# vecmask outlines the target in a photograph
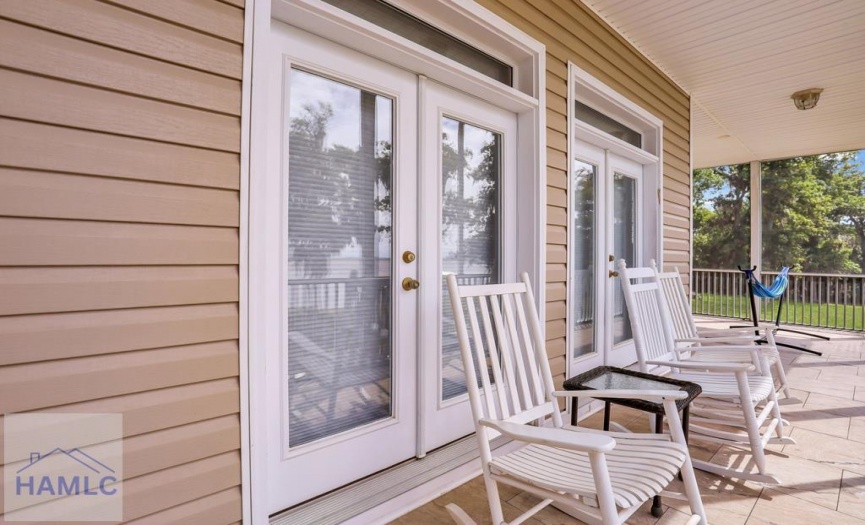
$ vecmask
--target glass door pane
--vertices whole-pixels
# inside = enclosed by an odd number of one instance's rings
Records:
[[[636,205],[637,199],[637,181],[633,178],[618,172],[614,172],[613,181],[613,252],[616,263],[623,258],[629,267],[634,265],[636,258],[636,237],[637,225],[636,221],[637,213]],[[613,344],[619,344],[632,338],[630,322],[625,302],[620,278],[616,277],[613,284]]]
[[[294,447],[392,416],[391,276],[392,272],[391,218],[393,123],[394,103],[392,99],[295,68],[291,73],[289,140],[288,255],[288,410],[289,446]]]
[[[572,256],[571,290],[573,329],[572,358],[580,357],[594,352],[594,339],[596,288],[595,281],[596,238],[597,234],[595,205],[597,192],[596,186],[598,166],[575,159],[573,166],[573,172],[571,185],[572,197],[571,248]]]
[[[442,206],[441,244],[442,282],[442,399],[450,399],[466,392],[465,378],[445,278],[448,274],[457,274],[460,284],[489,284],[499,282],[499,229],[501,138],[499,134],[450,117],[443,117],[441,126]]]

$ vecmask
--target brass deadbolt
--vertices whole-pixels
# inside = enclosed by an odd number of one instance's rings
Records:
[[[418,289],[420,285],[419,281],[409,277],[407,277],[402,280],[402,286],[404,290],[409,291]]]
[[[416,259],[416,254],[410,251],[406,251],[402,253],[402,258],[405,263],[411,263],[415,261]]]

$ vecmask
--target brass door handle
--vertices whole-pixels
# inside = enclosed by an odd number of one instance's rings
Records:
[[[420,284],[418,280],[408,277],[407,277],[402,280],[402,288],[407,291],[415,290],[419,288]]]
[[[608,277],[611,278],[620,276],[618,271],[610,270],[608,272]]]

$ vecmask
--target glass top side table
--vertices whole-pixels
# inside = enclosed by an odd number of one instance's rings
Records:
[[[565,390],[625,389],[642,390],[681,390],[688,392],[688,397],[676,402],[677,409],[683,412],[702,391],[698,384],[615,367],[600,366],[568,379],[562,384]],[[639,399],[615,399],[605,401],[606,404],[613,403],[663,416],[664,412],[663,404]],[[576,411],[572,411],[572,424],[576,424]],[[606,416],[604,425],[609,425]]]

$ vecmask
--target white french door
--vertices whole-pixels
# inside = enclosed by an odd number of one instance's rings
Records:
[[[421,386],[419,455],[474,432],[474,426],[467,397],[464,372],[454,326],[454,319],[445,282],[445,275],[456,274],[461,284],[488,284],[514,278],[512,241],[515,237],[514,190],[516,167],[516,115],[433,81],[424,81],[423,85],[421,149],[421,233],[420,248],[425,262],[422,266],[421,310],[420,369]]]
[[[570,220],[571,235],[570,286],[572,337],[570,348],[572,365],[571,374],[576,374],[599,365],[626,366],[636,361],[628,315],[617,270],[618,261],[624,259],[630,267],[641,260],[643,217],[641,206],[642,194],[642,165],[599,147],[577,140],[575,155],[571,165],[570,182],[571,213]]]
[[[253,447],[267,447],[267,512],[277,512],[426,452],[474,431],[443,275],[455,272],[463,282],[495,282],[515,275],[514,252],[502,239],[515,238],[516,114],[346,47],[274,21],[269,42],[268,116],[252,125],[265,127],[267,169],[252,182],[250,312],[258,328],[250,338],[250,352],[262,352],[264,365],[250,380],[264,382],[261,412],[266,422],[266,443],[254,442]]]
[[[606,281],[606,309],[605,364],[609,366],[627,366],[637,361],[628,312],[625,303],[621,281],[617,269],[620,260],[624,260],[629,267],[642,264],[642,232],[644,220],[640,204],[641,198],[642,165],[607,151],[606,162],[605,190],[607,202],[606,225],[607,260],[612,259]]]
[[[417,76],[305,32],[274,22],[269,97],[267,172],[252,213],[262,221],[251,229],[267,246],[263,264],[253,270],[267,292],[261,312],[267,319],[263,346],[250,351],[267,353],[263,380],[267,383],[267,443],[253,443],[268,448],[268,512],[276,512],[414,456],[415,452],[417,390],[416,386],[417,292],[402,290],[401,280],[417,278],[417,262],[405,262],[402,253],[417,252]]]

